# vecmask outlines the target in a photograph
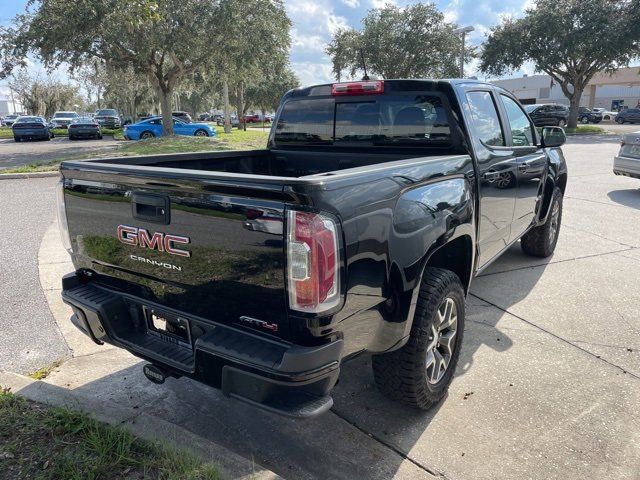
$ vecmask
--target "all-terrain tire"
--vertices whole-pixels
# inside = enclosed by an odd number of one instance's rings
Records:
[[[554,190],[551,202],[549,208],[549,213],[545,223],[532,229],[521,238],[521,248],[527,254],[539,257],[547,257],[553,254],[558,240],[561,225],[563,197],[562,191],[557,186]]]
[[[391,399],[422,409],[430,408],[444,397],[452,380],[458,360],[464,329],[465,307],[465,293],[459,277],[451,271],[438,268],[427,268],[424,273],[420,289],[409,340],[402,348],[389,353],[374,355],[372,364],[375,382],[384,395]],[[439,337],[437,331],[441,318],[443,304],[450,305],[450,299],[455,305],[455,331],[449,342],[451,346],[449,359],[441,377],[433,376],[435,366],[430,367],[434,351],[431,347],[435,344],[438,348]],[[443,338],[452,332],[441,333]]]

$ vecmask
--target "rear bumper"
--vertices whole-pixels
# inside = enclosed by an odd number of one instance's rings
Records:
[[[319,346],[301,346],[257,335],[251,332],[170,311],[166,308],[123,293],[110,290],[90,282],[85,284],[74,272],[63,277],[62,299],[73,308],[72,322],[84,333],[100,344],[106,342],[123,348],[174,376],[186,376],[223,391],[226,395],[269,411],[297,418],[308,418],[324,413],[332,407],[333,401],[329,394],[338,379],[342,349],[342,339]],[[145,309],[155,309],[175,315],[189,322],[190,341],[182,342],[151,330],[143,313]]]
[[[640,159],[636,159],[628,157],[620,156],[616,156],[614,160],[613,170],[614,174],[619,175],[632,177],[636,178],[640,178]]]

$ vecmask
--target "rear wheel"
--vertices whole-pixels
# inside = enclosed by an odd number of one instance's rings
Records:
[[[616,122],[621,125],[623,125],[625,122],[623,118],[616,118]]]
[[[581,123],[584,124],[588,124],[589,122],[589,121],[588,117],[582,117],[581,119]]]
[[[22,140],[18,137],[14,136],[14,140],[15,142],[19,142]]]
[[[452,380],[458,360],[464,330],[465,308],[464,291],[460,279],[452,271],[436,268],[427,268],[423,276],[409,340],[402,348],[392,352],[373,356],[373,371],[377,387],[390,399],[423,409],[428,409],[444,397]]]
[[[532,229],[521,238],[521,247],[524,252],[530,255],[540,257],[547,257],[554,253],[557,242],[561,225],[562,215],[562,206],[563,194],[559,188],[555,188],[549,209],[549,213],[545,223]]]
[[[209,136],[208,132],[207,132],[204,130],[200,129],[196,131],[194,135],[200,137],[205,137]]]
[[[145,131],[141,133],[140,136],[141,139],[147,139],[152,138],[155,136],[152,132],[148,131]]]
[[[565,127],[566,125],[566,121],[564,119],[560,119],[559,121],[558,119],[557,126],[561,127]]]

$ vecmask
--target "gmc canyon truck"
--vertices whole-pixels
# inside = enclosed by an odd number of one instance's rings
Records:
[[[292,417],[312,417],[328,410],[333,402],[330,395],[345,359],[365,350],[373,354],[373,375],[380,390],[391,398],[425,410],[441,399],[452,381],[461,346],[465,319],[465,299],[472,279],[519,239],[524,253],[544,257],[551,255],[558,239],[568,170],[560,147],[566,139],[561,127],[545,127],[539,133],[516,99],[508,91],[482,82],[463,80],[386,80],[330,84],[292,90],[283,97],[264,150],[175,154],[62,162],[58,202],[63,240],[77,270],[63,277],[63,299],[73,310],[72,322],[98,344],[111,343],[149,362],[143,369],[150,380],[161,383],[168,377],[188,377],[222,390],[227,396]]]

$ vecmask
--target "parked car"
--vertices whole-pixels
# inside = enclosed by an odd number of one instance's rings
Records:
[[[99,123],[101,127],[105,128],[114,129],[120,128],[122,123],[121,117],[116,109],[97,109],[94,115],[94,119]]]
[[[73,120],[79,117],[79,113],[72,111],[59,111],[54,113],[54,115],[51,120],[51,128],[59,128],[66,129]]]
[[[603,116],[603,120],[606,121],[614,121],[617,115],[617,112],[609,111],[604,108],[593,108],[592,111],[599,113]]]
[[[162,136],[162,117],[158,116],[129,125],[125,125],[123,133],[125,138],[131,140],[136,140],[145,139]],[[174,132],[176,135],[197,136],[216,136],[216,131],[212,125],[205,123],[187,123],[174,117]]]
[[[102,134],[101,125],[94,118],[86,116],[87,117],[80,117],[73,119],[71,123],[68,127],[68,134],[69,140],[74,140],[82,138],[88,138],[103,139]]]
[[[263,121],[266,123],[270,123],[271,121],[272,120],[268,117],[260,114],[253,114],[249,115],[245,115],[244,119],[246,123],[262,123]]]
[[[235,115],[231,115],[230,118],[230,122],[232,127],[239,127],[240,125],[240,121],[239,121],[237,116]],[[219,116],[221,117],[216,120],[216,124],[219,126],[224,126],[224,116]]]
[[[226,395],[272,412],[302,418],[328,412],[333,402],[330,393],[338,379],[342,361],[359,352],[371,351],[374,377],[379,389],[391,398],[425,410],[444,398],[458,363],[465,324],[465,300],[472,278],[518,241],[526,254],[547,258],[554,251],[560,230],[567,169],[560,147],[566,139],[562,128],[543,127],[540,136],[513,94],[492,84],[463,80],[384,80],[319,85],[288,92],[283,98],[265,150],[187,153],[62,162],[58,195],[63,241],[77,270],[63,277],[63,300],[73,308],[72,323],[96,342],[113,344],[149,361],[143,370],[149,379],[160,384],[168,377],[185,376],[221,389]],[[509,189],[496,185],[505,173],[513,178]],[[115,188],[118,194],[108,197],[101,193]]]
[[[174,111],[176,112],[172,112],[172,116],[186,123],[192,123],[192,118],[187,112],[181,111]]]
[[[616,117],[616,121],[618,124],[631,123],[635,124],[636,123],[640,123],[640,108],[626,108],[628,109],[621,110]]]
[[[198,120],[202,122],[206,121],[210,121],[211,115],[207,113],[203,113],[198,116]]]
[[[640,131],[626,134],[622,138],[620,151],[614,160],[613,171],[616,175],[621,175],[640,179]]]
[[[3,120],[5,126],[12,126],[15,122],[20,116],[17,114],[12,114],[5,116]]]
[[[578,114],[578,121],[583,124],[591,123],[596,124],[600,123],[603,119],[603,115],[600,113],[590,109],[586,107],[579,107]]]
[[[563,127],[567,124],[569,116],[569,109],[567,106],[558,104],[535,104],[533,105],[526,105],[525,109],[536,126],[556,126]]]
[[[49,126],[45,119],[39,116],[21,116],[12,122],[12,131],[15,141],[18,142],[24,140],[36,140],[40,139],[49,140],[54,137],[53,133],[50,131]]]

